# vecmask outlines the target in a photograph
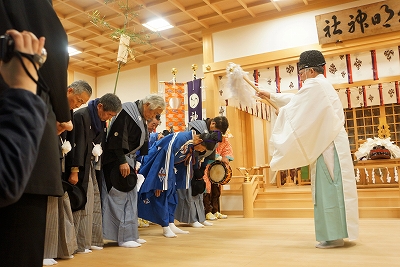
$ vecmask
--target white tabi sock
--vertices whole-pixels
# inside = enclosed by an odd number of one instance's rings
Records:
[[[327,241],[323,241],[318,244],[315,246],[316,248],[325,249],[340,247],[344,246],[344,240],[342,239],[336,239],[338,240]]]
[[[67,256],[62,256],[59,258],[64,259],[71,259],[75,257],[73,255],[69,255]]]
[[[203,228],[204,226],[204,225],[197,221],[195,222],[190,224],[192,227],[197,228]]]
[[[104,247],[96,246],[92,245],[91,248],[93,250],[102,250],[103,248]]]
[[[214,224],[210,222],[209,223],[206,219],[205,221],[201,223],[205,226],[211,226]]]
[[[134,241],[128,241],[126,242],[120,242],[117,244],[121,247],[132,248],[140,247],[142,245]]]
[[[140,244],[143,244],[147,242],[146,240],[142,239],[137,239],[136,242]]]
[[[93,251],[89,249],[85,249],[84,251],[79,251],[76,253],[81,254],[85,254],[90,253]]]
[[[168,238],[173,238],[178,236],[171,230],[169,226],[165,226],[167,227],[162,227],[163,229],[163,235]]]
[[[173,232],[176,234],[189,234],[189,231],[184,231],[175,226],[175,224],[173,223],[169,223],[169,227],[172,231]]]
[[[43,266],[49,266],[57,264],[58,262],[53,259],[43,259]]]

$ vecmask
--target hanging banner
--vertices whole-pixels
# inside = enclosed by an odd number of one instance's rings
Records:
[[[276,92],[276,84],[275,79],[276,81],[275,74],[275,69],[274,67],[270,67],[268,68],[263,68],[258,70],[259,75],[258,84],[258,85],[261,91],[262,90],[270,92]]]
[[[198,79],[191,81],[187,82],[187,87],[188,85],[187,91],[188,99],[187,104],[188,102],[188,119],[189,121],[202,120],[202,94],[201,83],[202,79]]]
[[[388,104],[397,103],[397,97],[396,86],[396,82],[386,82],[388,83],[383,83],[381,84],[382,92],[382,100],[381,100],[383,105]]]
[[[185,131],[186,126],[185,124],[184,101],[184,83],[179,83],[165,82],[165,90],[166,112],[166,126],[169,130],[172,128],[174,132],[178,132]]]
[[[327,57],[326,60],[326,78],[333,84],[341,84],[348,83],[348,72],[346,56],[344,55],[337,55],[339,56]]]
[[[374,78],[374,71],[373,73],[374,68],[372,62],[372,60],[371,51],[365,51],[367,52],[363,52],[355,53],[350,55],[350,64],[351,65],[347,66],[351,68],[352,81],[353,83],[359,81],[369,80],[373,80]]]
[[[373,84],[375,85],[371,85],[365,86],[365,106],[377,106],[381,104],[382,103],[381,94],[381,88],[379,84]]]
[[[399,48],[398,46],[394,46],[392,47],[388,47],[376,50],[377,68],[379,76],[379,78],[400,75],[400,61]]]
[[[361,87],[363,86],[359,86],[357,87],[352,87],[348,88],[348,92],[350,95],[349,99],[350,103],[349,108],[365,107],[364,106],[364,88]]]
[[[388,0],[362,6],[323,14],[315,16],[319,43],[322,44],[333,43],[338,42],[385,33],[400,31],[400,1],[396,0]]]
[[[298,78],[299,80],[298,73],[298,72],[296,64],[288,64],[284,65],[280,65],[279,68],[280,89],[280,92],[299,90],[299,85]]]

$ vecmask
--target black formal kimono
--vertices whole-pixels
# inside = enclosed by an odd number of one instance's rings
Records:
[[[72,167],[79,167],[78,179],[78,183],[85,189],[87,197],[86,205],[80,210],[74,211],[73,215],[77,240],[78,252],[83,252],[93,246],[103,246],[101,207],[101,200],[100,196],[101,186],[97,181],[102,179],[102,177],[96,177],[101,175],[101,161],[102,156],[99,156],[97,162],[92,152],[95,145],[99,144],[104,147],[105,141],[105,132],[106,134],[105,122],[101,122],[97,112],[97,107],[98,99],[89,102],[87,107],[78,110],[73,114],[74,126],[73,132],[74,138],[74,142],[71,153],[67,154],[66,174],[70,171]]]
[[[110,129],[110,133],[107,139],[106,146],[104,153],[104,160],[103,160],[106,185],[108,192],[111,188],[111,182],[109,176],[110,171],[114,166],[123,164],[127,162],[125,155],[139,147],[140,155],[148,155],[148,136],[142,145],[140,143],[142,132],[141,128],[130,116],[123,108],[121,111],[112,123]],[[146,122],[142,120],[143,125],[140,125],[145,128],[147,134],[147,127]],[[139,101],[135,101],[135,105],[139,105]]]
[[[148,154],[148,135],[146,122],[142,114],[142,101],[136,101],[135,103],[129,102],[122,104],[123,109],[111,124],[107,139],[106,148],[104,154],[104,174],[107,191],[102,195],[103,213],[103,228],[104,238],[111,240],[116,240],[120,246],[126,242],[135,241],[139,239],[137,209],[137,187],[128,192],[123,192],[118,190],[112,186],[110,174],[113,167],[118,167],[122,164],[127,163],[131,168],[135,169],[136,161],[136,152],[140,149],[142,154]]]
[[[90,170],[91,162],[93,159],[92,151],[95,144],[99,144],[103,147],[105,143],[105,123],[103,123],[104,127],[98,134],[92,125],[92,121],[90,115],[88,107],[77,110],[74,114],[74,124],[73,135],[74,143],[70,145],[72,145],[72,150],[67,154],[66,167],[66,173],[70,173],[71,167],[79,167],[78,179],[79,179],[78,183],[81,184],[84,189],[87,190]],[[101,164],[102,156],[101,155],[97,164],[99,167]]]
[[[46,61],[39,72],[42,78],[40,83],[48,85],[38,87],[38,93],[47,105],[47,120],[40,144],[37,159],[24,193],[19,201],[9,206],[0,209],[0,252],[1,266],[42,266],[46,218],[47,199],[48,195],[61,196],[63,192],[60,176],[61,175],[60,160],[61,153],[56,128],[56,120],[60,122],[66,122],[70,120],[69,105],[67,99],[67,70],[69,57],[67,51],[68,42],[66,34],[60,21],[54,11],[50,0],[37,0],[33,1],[25,0],[2,0],[0,4],[0,34],[4,34],[9,29],[15,29],[19,31],[27,30],[32,32],[38,37],[44,36],[46,38],[45,47],[48,53]],[[8,87],[0,77],[0,93]]]
[[[36,159],[40,140],[45,126],[46,110],[46,105],[39,97],[25,90],[17,89],[9,89],[4,91],[0,98],[0,173],[0,207],[4,207],[17,201],[23,193]]]

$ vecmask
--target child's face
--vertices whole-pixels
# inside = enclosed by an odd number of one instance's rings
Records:
[[[210,131],[217,131],[220,130],[216,128],[216,123],[213,119],[210,124]]]

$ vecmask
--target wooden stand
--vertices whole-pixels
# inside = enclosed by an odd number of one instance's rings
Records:
[[[400,159],[377,159],[375,160],[365,160],[355,162],[354,166],[355,170],[359,168],[360,174],[360,181],[356,183],[358,188],[381,187],[400,187],[400,183],[394,181],[394,170],[395,166],[399,172],[400,170]],[[384,182],[382,182],[380,178],[379,173],[376,173],[375,179],[375,183],[372,182],[372,169],[377,170],[381,169],[383,173],[384,177],[383,178]],[[388,170],[392,179],[389,184],[386,180],[386,176]],[[367,170],[369,174],[369,177],[366,177],[365,170]]]

